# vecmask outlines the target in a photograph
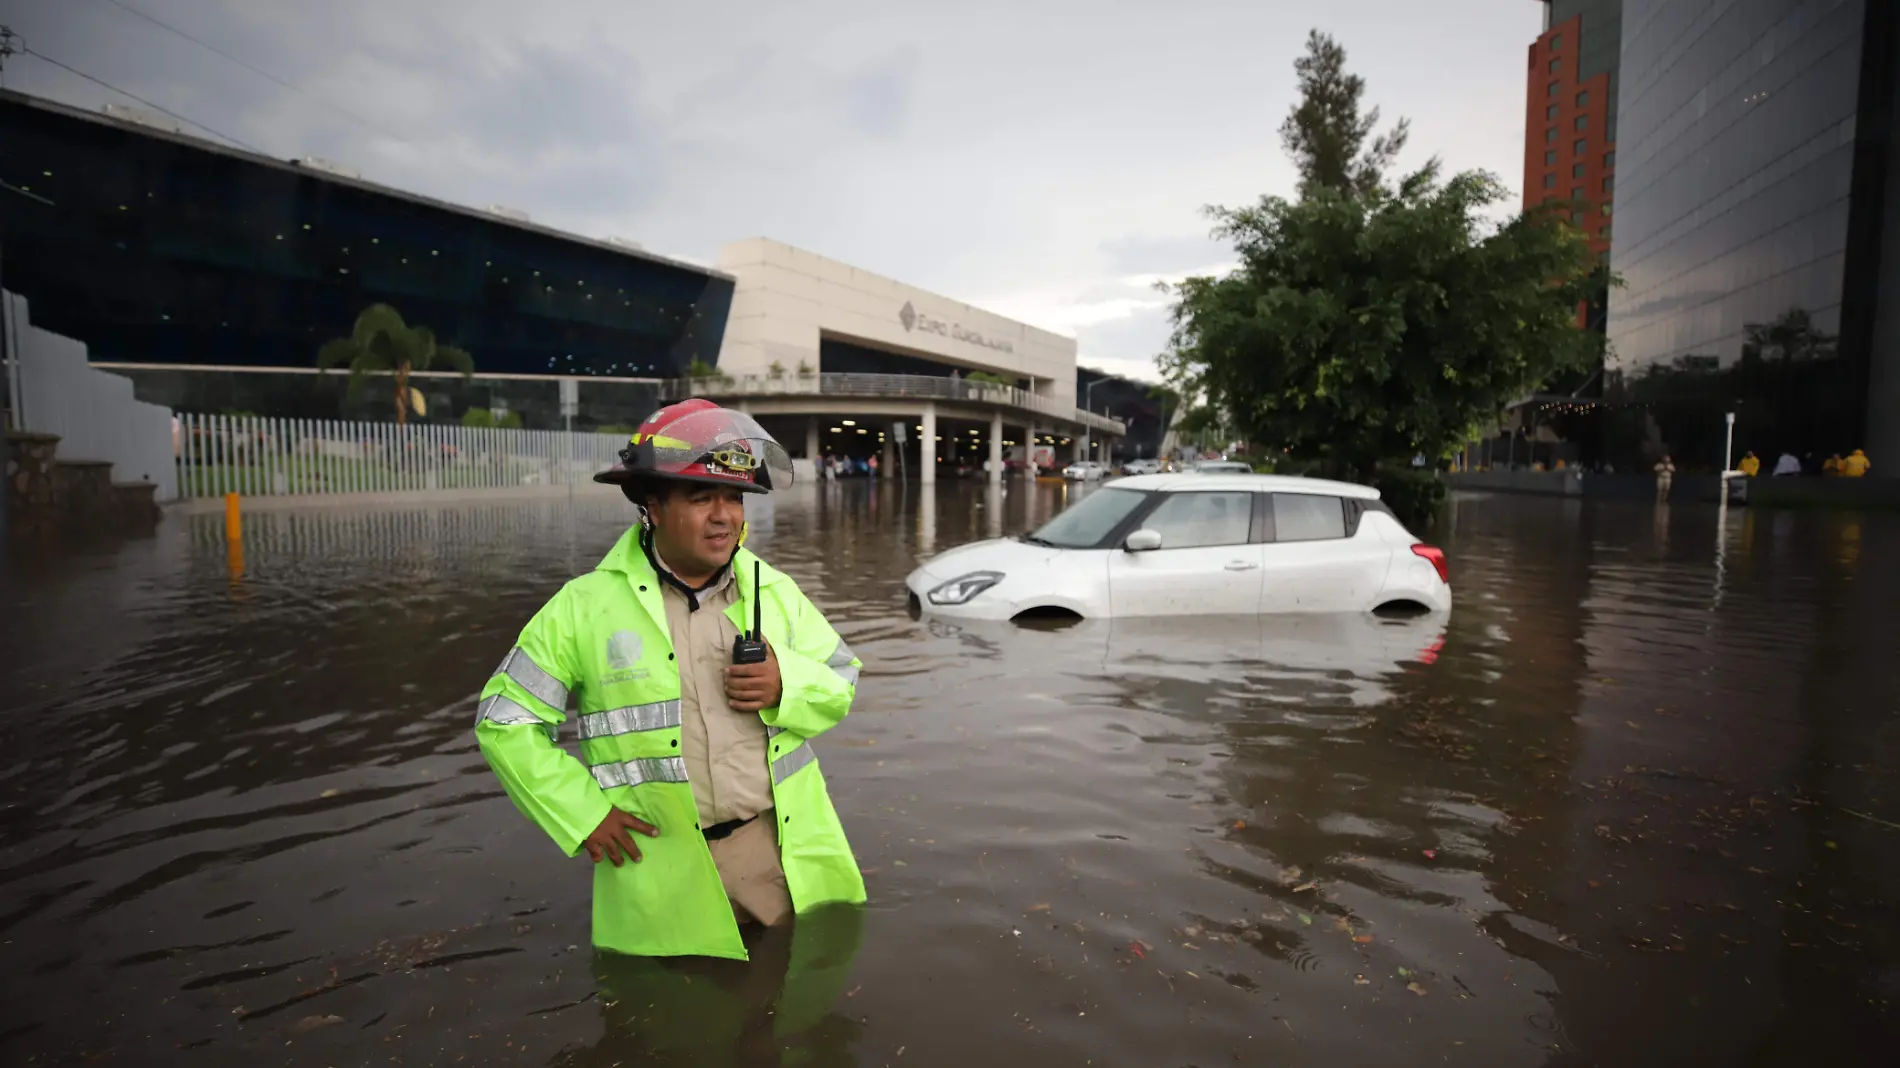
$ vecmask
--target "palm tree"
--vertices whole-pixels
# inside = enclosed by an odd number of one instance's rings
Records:
[[[351,336],[326,342],[318,354],[317,365],[325,372],[344,365],[350,369],[349,397],[353,401],[360,396],[363,379],[368,374],[394,373],[394,399],[397,425],[404,425],[412,405],[409,374],[441,366],[461,372],[465,379],[473,375],[472,355],[458,347],[438,343],[431,328],[408,325],[393,307],[379,302],[363,310],[356,319]]]

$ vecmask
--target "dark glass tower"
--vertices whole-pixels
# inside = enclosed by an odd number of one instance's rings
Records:
[[[1900,168],[1893,157],[1897,6],[1889,0],[1624,0],[1612,267],[1626,282],[1609,300],[1609,397],[1623,404],[1609,415],[1611,452],[1621,467],[1668,450],[1685,466],[1713,469],[1723,460],[1724,412],[1736,412],[1736,454],[1751,448],[1769,465],[1785,450],[1817,467],[1829,454],[1866,447],[1879,474],[1900,465],[1900,186]]]

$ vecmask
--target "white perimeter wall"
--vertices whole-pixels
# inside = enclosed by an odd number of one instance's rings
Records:
[[[84,343],[31,325],[29,302],[17,295],[0,290],[0,299],[7,302],[7,335],[0,349],[8,355],[16,389],[13,399],[21,429],[60,436],[55,459],[111,462],[114,482],[153,482],[157,501],[177,499],[174,419],[169,408],[136,400],[130,379],[91,368]]]
[[[717,268],[735,276],[736,286],[718,363],[721,370],[730,375],[765,374],[775,360],[791,375],[802,362],[819,371],[819,335],[824,332],[874,348],[886,348],[969,370],[983,370],[1035,380],[1036,392],[1053,397],[1072,397],[1076,373],[1076,340],[1041,330],[770,239],[754,238],[722,247]],[[906,329],[901,311],[907,303],[913,308],[912,327]]]

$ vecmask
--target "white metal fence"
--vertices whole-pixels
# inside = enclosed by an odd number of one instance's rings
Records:
[[[222,496],[227,493],[260,496],[393,492],[580,484],[615,462],[627,439],[622,435],[503,429],[452,425],[375,423],[181,413],[176,422],[177,485],[182,499]]]
[[[84,343],[31,325],[27,300],[0,290],[0,300],[7,301],[6,336],[0,343],[11,373],[16,422],[21,430],[58,436],[57,459],[111,462],[114,482],[153,482],[156,500],[167,501],[177,498],[173,462],[171,410],[135,399],[131,380],[90,367]]]

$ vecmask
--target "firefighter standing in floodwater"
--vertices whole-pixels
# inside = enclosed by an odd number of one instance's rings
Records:
[[[641,425],[615,467],[595,479],[619,485],[642,516],[590,574],[571,580],[536,614],[482,692],[476,731],[481,750],[516,806],[571,856],[585,850],[594,861],[593,943],[600,948],[642,956],[698,955],[745,958],[739,923],[779,924],[822,903],[863,903],[865,888],[808,741],[847,715],[862,664],[795,584],[744,548],[744,495],[789,485],[792,470],[783,449],[749,417],[701,399],[662,408]],[[584,765],[555,746],[573,698]],[[756,611],[765,645],[758,663],[739,663],[735,640],[749,637]]]

